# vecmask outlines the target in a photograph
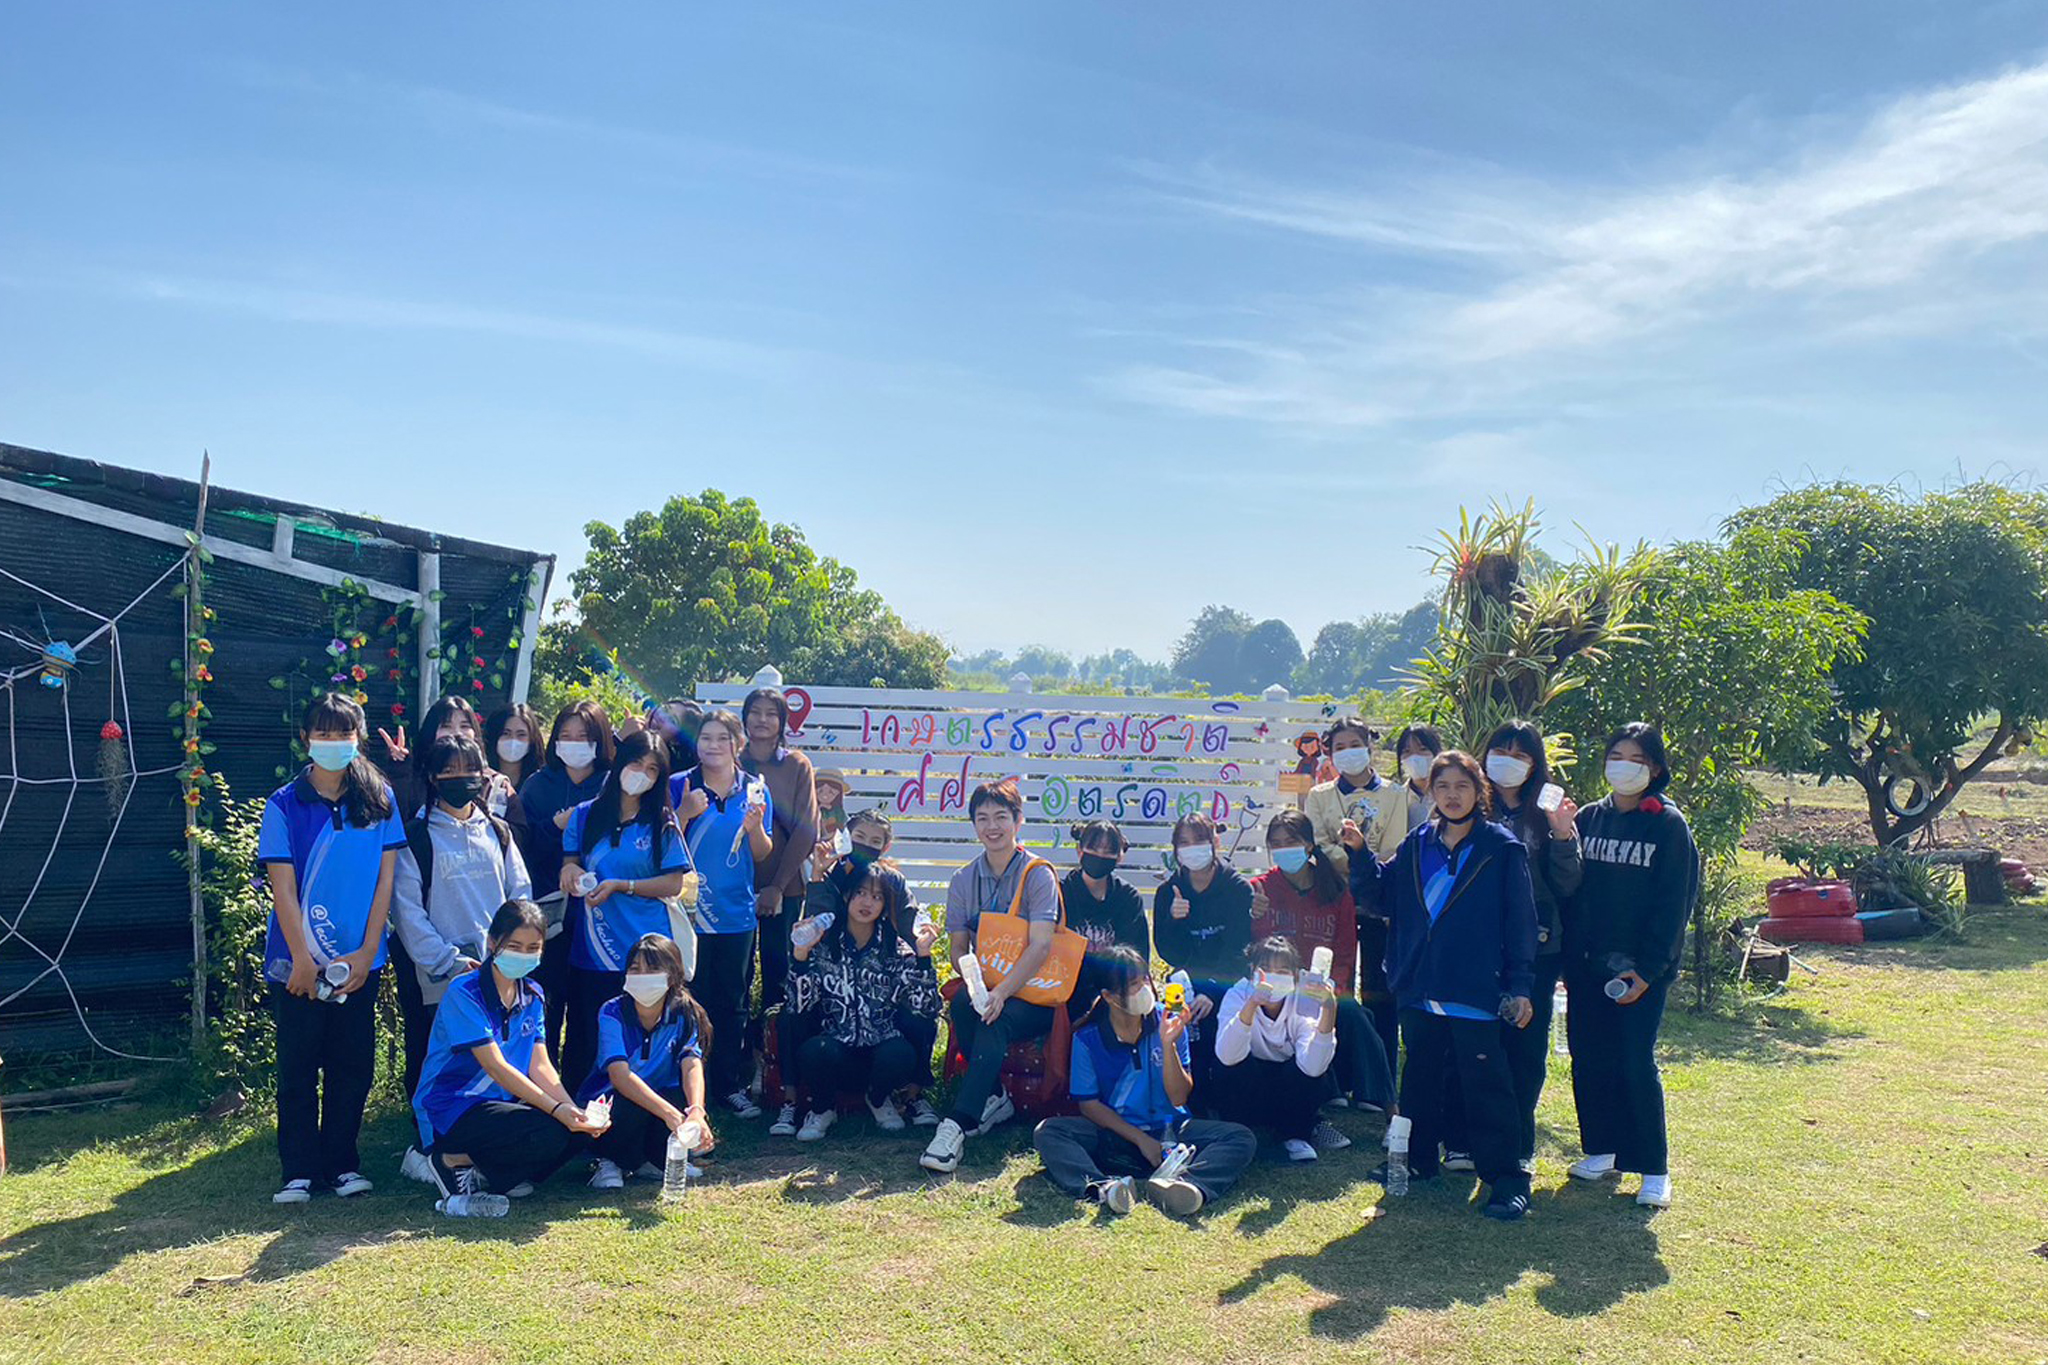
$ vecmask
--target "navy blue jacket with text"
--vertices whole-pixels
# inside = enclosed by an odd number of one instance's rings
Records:
[[[1422,892],[1421,866],[1424,843],[1438,836],[1434,817],[1410,833],[1384,865],[1364,852],[1350,858],[1350,893],[1362,911],[1390,921],[1385,964],[1391,990],[1401,1008],[1419,1008],[1425,1000],[1465,1005],[1492,1014],[1504,997],[1527,996],[1532,988],[1537,920],[1526,846],[1504,825],[1476,821],[1466,841],[1471,844],[1440,916],[1432,923]]]

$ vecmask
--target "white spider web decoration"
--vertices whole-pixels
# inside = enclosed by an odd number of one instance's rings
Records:
[[[105,639],[111,688],[117,698],[127,768],[106,837],[89,882],[55,948],[36,942],[22,927],[47,878],[83,788],[100,786],[106,780],[96,772],[80,774],[70,707],[71,679],[55,691],[61,700],[68,776],[37,778],[21,776],[16,740],[18,692],[43,672],[42,643],[0,628],[0,640],[22,647],[34,655],[33,663],[0,671],[0,692],[6,696],[7,767],[0,780],[9,785],[4,803],[0,803],[0,838],[23,787],[64,786],[64,805],[35,878],[11,918],[0,910],[0,947],[17,940],[44,965],[29,980],[0,998],[0,1011],[53,975],[61,984],[84,1033],[94,1046],[113,1056],[135,1061],[172,1062],[181,1058],[144,1056],[117,1049],[97,1035],[65,969],[64,958],[97,891],[138,781],[180,771],[182,763],[144,770],[137,767],[119,622],[186,565],[187,556],[180,556],[127,606],[110,617],[94,612],[1,567],[0,576],[100,624],[74,646],[79,652]]]

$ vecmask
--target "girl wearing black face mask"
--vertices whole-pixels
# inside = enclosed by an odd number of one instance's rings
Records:
[[[1073,1018],[1086,1011],[1100,993],[1098,982],[1101,953],[1119,944],[1132,948],[1149,964],[1152,954],[1151,936],[1142,897],[1128,882],[1115,875],[1128,845],[1127,837],[1113,821],[1099,819],[1072,826],[1069,833],[1077,848],[1079,865],[1063,879],[1061,889],[1069,926],[1089,938],[1091,946],[1067,1009]]]
[[[424,765],[433,799],[426,812],[405,822],[407,849],[397,858],[393,895],[393,920],[419,989],[400,994],[405,1040],[405,1093],[413,1091],[427,1049],[436,1010],[450,979],[479,965],[491,919],[505,901],[530,898],[533,890],[521,852],[509,826],[486,809],[487,771],[481,746],[465,735],[435,739],[426,751]]]

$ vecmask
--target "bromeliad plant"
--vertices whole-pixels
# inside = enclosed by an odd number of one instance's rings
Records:
[[[1407,674],[1407,690],[1421,713],[1444,729],[1451,744],[1475,751],[1501,722],[1520,717],[1538,720],[1554,701],[1582,684],[1612,650],[1636,642],[1642,627],[1631,618],[1640,586],[1655,560],[1653,550],[1640,543],[1630,550],[1590,543],[1584,557],[1566,564],[1550,559],[1532,543],[1540,526],[1532,501],[1516,513],[1496,505],[1475,519],[1461,509],[1458,530],[1442,534],[1434,569],[1444,580],[1437,640]],[[1572,736],[1546,733],[1553,768],[1569,769],[1573,756]]]

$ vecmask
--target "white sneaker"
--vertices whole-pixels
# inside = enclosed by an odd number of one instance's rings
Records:
[[[535,1187],[532,1182],[522,1181],[509,1189],[505,1192],[507,1199],[523,1199],[531,1196],[535,1191]]]
[[[956,1171],[964,1150],[965,1135],[957,1121],[947,1118],[940,1122],[929,1145],[919,1159],[919,1163],[923,1168],[937,1173],[948,1174]]]
[[[1661,1209],[1669,1207],[1671,1202],[1671,1178],[1668,1174],[1643,1176],[1640,1190],[1636,1197],[1636,1203],[1641,1206]]]
[[[312,1181],[304,1179],[296,1179],[288,1182],[273,1195],[273,1204],[295,1204],[308,1202],[312,1196]]]
[[[893,1132],[902,1131],[906,1126],[905,1120],[893,1101],[885,1098],[879,1105],[869,1104],[871,1114],[878,1128],[884,1131]]]
[[[909,1103],[909,1120],[912,1125],[923,1127],[936,1127],[941,1120],[941,1116],[927,1098],[920,1096]]]
[[[1333,1125],[1326,1121],[1319,1121],[1308,1140],[1319,1150],[1342,1150],[1352,1145],[1352,1140]]]
[[[1585,1181],[1597,1181],[1617,1176],[1616,1156],[1612,1154],[1587,1155],[1569,1167],[1567,1173],[1570,1178]]]
[[[600,1158],[596,1162],[588,1183],[590,1188],[600,1190],[618,1190],[624,1187],[625,1179],[623,1173],[617,1164],[610,1160]]]
[[[415,1146],[409,1146],[401,1161],[401,1173],[404,1178],[433,1185],[434,1178],[429,1158]]]
[[[776,1118],[767,1130],[769,1135],[783,1137],[795,1135],[798,1125],[797,1106],[792,1102],[785,1102],[780,1108]]]
[[[826,1136],[837,1117],[836,1110],[828,1109],[823,1111],[813,1111],[806,1116],[803,1124],[796,1134],[796,1140],[800,1142],[815,1142]]]
[[[1457,1151],[1445,1151],[1440,1169],[1449,1173],[1473,1173],[1477,1166],[1470,1152]]]
[[[1126,1176],[1098,1182],[1089,1190],[1096,1202],[1113,1213],[1126,1216],[1133,1211],[1136,1201],[1135,1181],[1133,1177]]]
[[[1169,1181],[1148,1180],[1146,1184],[1147,1194],[1163,1211],[1178,1217],[1189,1217],[1200,1211],[1207,1199],[1199,1187],[1183,1178]]]
[[[351,1198],[369,1193],[373,1188],[372,1182],[357,1172],[346,1172],[336,1177],[333,1188],[336,1195],[343,1198]]]
[[[737,1118],[749,1120],[759,1117],[762,1111],[745,1090],[738,1090],[728,1096],[726,1102]]]
[[[1005,1090],[998,1089],[985,1104],[982,1112],[981,1121],[976,1133],[984,1133],[1015,1116],[1016,1110],[1014,1103]]]
[[[1320,1157],[1315,1145],[1303,1139],[1287,1139],[1284,1144],[1284,1149],[1289,1159],[1296,1162],[1314,1162]]]

